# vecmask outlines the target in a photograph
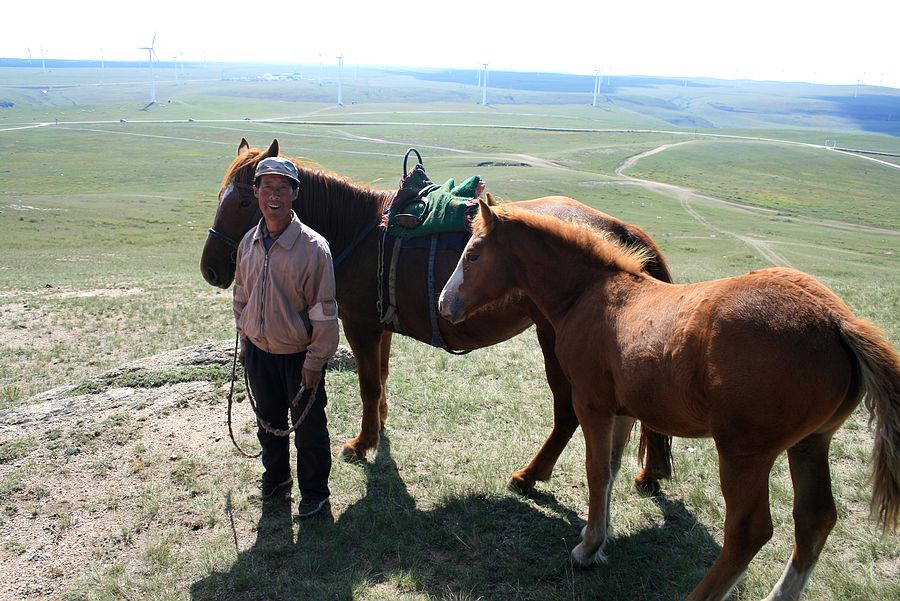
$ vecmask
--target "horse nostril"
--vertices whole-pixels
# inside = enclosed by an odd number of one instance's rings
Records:
[[[207,267],[206,272],[206,278],[208,282],[213,285],[218,285],[218,275],[216,271],[211,267]]]

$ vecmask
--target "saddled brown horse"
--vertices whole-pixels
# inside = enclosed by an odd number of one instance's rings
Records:
[[[761,269],[738,277],[677,286],[647,277],[643,270],[646,253],[641,249],[625,248],[591,230],[509,205],[491,207],[481,202],[470,240],[440,297],[440,311],[448,320],[461,325],[481,308],[517,289],[523,291],[549,320],[556,334],[556,358],[572,386],[572,401],[585,438],[589,492],[588,522],[571,558],[582,566],[604,559],[603,546],[608,537],[610,492],[627,434],[636,418],[656,431],[682,437],[713,437],[718,452],[721,487],[726,508],[723,546],[719,558],[687,599],[717,601],[725,598],[751,560],[773,533],[768,496],[768,478],[776,457],[786,449],[794,488],[795,548],[786,568],[768,599],[798,600],[837,517],[830,481],[828,454],[831,437],[864,397],[875,427],[872,509],[884,530],[896,530],[900,513],[900,357],[874,325],[856,318],[838,297],[811,276],[786,268]]]
[[[307,168],[294,159],[299,171],[301,192],[293,208],[301,220],[327,238],[336,264],[337,299],[344,332],[356,359],[363,407],[361,432],[343,446],[345,458],[364,458],[368,450],[376,447],[380,430],[387,417],[386,384],[393,325],[381,323],[377,306],[378,228],[374,227],[397,192],[374,190],[328,172]],[[534,324],[544,356],[546,373],[553,397],[554,425],[544,445],[528,465],[512,474],[511,485],[524,492],[532,489],[536,481],[549,479],[556,461],[579,424],[571,405],[571,387],[559,368],[554,351],[554,330],[527,298],[515,297],[496,303],[460,326],[439,319],[440,333],[448,347],[465,350],[481,348],[507,340]],[[237,152],[223,179],[216,216],[202,253],[201,270],[208,283],[225,289],[234,281],[234,254],[238,241],[261,218],[251,191],[256,162],[279,153],[277,140],[265,151],[253,149],[242,139]],[[549,197],[516,203],[535,212],[551,214],[574,221],[585,222],[625,243],[646,249],[651,259],[646,266],[649,274],[670,282],[669,270],[657,247],[642,230],[565,197]],[[433,338],[427,299],[426,275],[427,251],[411,249],[402,251],[398,267],[397,296],[401,333],[427,343]],[[653,491],[658,487],[658,479],[671,476],[670,438],[642,430],[638,454],[646,456],[645,467],[634,480],[639,489]],[[435,259],[435,297],[458,261],[460,249],[439,251]]]

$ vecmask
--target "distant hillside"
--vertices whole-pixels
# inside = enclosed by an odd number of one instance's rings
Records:
[[[602,77],[598,103],[616,104],[680,127],[719,128],[798,127],[840,128],[840,122],[848,122],[865,131],[900,136],[900,90],[870,86],[839,86],[793,82],[780,82],[612,75]],[[591,97],[594,84],[594,76],[556,73],[526,73],[497,71],[488,73],[488,85],[491,103],[515,102],[515,95],[502,94],[497,98],[496,90],[556,93],[563,102],[573,94]],[[477,70],[437,70],[433,71],[395,70],[395,74],[406,74],[421,80],[476,85],[479,77]]]
[[[873,86],[838,86],[804,83],[614,75],[603,77],[597,100],[599,109],[615,107],[682,128],[749,130],[772,129],[813,129],[825,131],[864,131],[900,137],[900,90]],[[179,62],[182,77],[211,83],[210,93],[274,99],[328,102],[333,98],[338,76],[336,68],[320,65]],[[355,65],[344,70],[345,99],[350,103],[431,102],[480,102],[479,73],[473,69],[417,69],[378,67]],[[488,75],[488,104],[590,105],[593,101],[594,76],[557,73],[490,71]],[[58,89],[62,86],[95,83],[100,66],[98,60],[70,60],[46,59],[43,63],[38,59],[0,58],[0,68],[9,73],[29,74],[19,83],[5,82],[10,89]],[[143,78],[146,61],[107,61],[104,66],[106,83],[126,77]],[[288,73],[302,91],[290,87],[249,89],[227,83],[234,81],[248,82],[274,79],[272,74]],[[160,62],[159,80],[178,78],[174,62]],[[0,96],[0,109],[13,107],[15,99],[10,91],[9,97]]]

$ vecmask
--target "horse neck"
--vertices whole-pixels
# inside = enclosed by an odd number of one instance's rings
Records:
[[[299,170],[300,180],[300,194],[293,207],[300,221],[318,232],[328,241],[333,256],[337,256],[353,243],[361,232],[379,221],[386,205],[396,193],[389,191],[374,190],[341,177],[325,172],[302,168]]]

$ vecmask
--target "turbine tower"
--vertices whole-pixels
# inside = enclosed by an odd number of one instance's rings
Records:
[[[488,63],[482,63],[483,70],[482,85],[482,101],[481,103],[484,107],[486,104],[486,94],[488,75]]]
[[[340,55],[336,57],[338,61],[338,96],[337,100],[338,106],[343,106],[342,91],[342,76],[343,56],[343,52]]]
[[[595,74],[594,88],[593,95],[592,107],[597,107],[597,98],[599,93],[602,77],[600,68],[597,68]]]
[[[154,33],[151,43],[149,47],[140,47],[139,50],[148,50],[148,56],[149,74],[150,82],[150,93],[148,106],[156,103],[155,82],[153,72],[153,58],[156,54],[154,47],[155,43],[156,33]],[[159,60],[157,55],[157,62]]]

